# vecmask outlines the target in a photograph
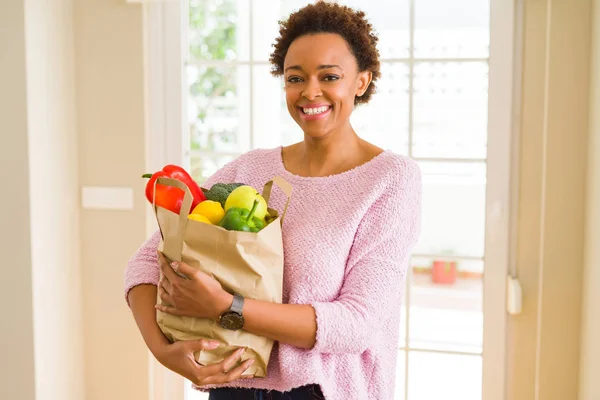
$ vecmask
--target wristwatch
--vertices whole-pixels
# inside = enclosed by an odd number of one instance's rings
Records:
[[[243,307],[244,303],[244,297],[238,294],[234,294],[233,301],[231,306],[229,310],[220,316],[219,322],[222,327],[229,330],[237,330],[241,329],[244,325],[244,318],[242,314]]]

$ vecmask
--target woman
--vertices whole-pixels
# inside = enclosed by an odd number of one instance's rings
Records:
[[[161,298],[175,307],[156,306],[163,312],[218,320],[234,306],[233,297],[222,289],[216,280],[182,263],[170,266],[157,251],[160,235],[156,233],[132,258],[125,273],[127,299],[147,346],[162,364],[192,381],[202,389],[210,389],[211,400],[268,398],[277,399],[393,399],[401,302],[408,259],[420,232],[421,189],[420,170],[414,161],[381,149],[361,139],[350,125],[349,118],[356,105],[367,103],[375,91],[375,83],[380,75],[376,37],[362,12],[330,3],[318,2],[295,12],[282,25],[271,59],[274,75],[283,76],[288,111],[304,132],[304,140],[292,146],[253,150],[232,161],[212,176],[204,186],[209,187],[218,182],[243,182],[260,188],[275,175],[281,175],[292,184],[294,190],[283,227],[285,261],[283,305],[247,299],[236,299],[244,317],[243,329],[276,341],[265,379],[252,379],[244,374],[252,360],[237,365],[242,353],[238,350],[221,363],[204,367],[194,362],[193,351],[217,347],[218,343],[202,340],[170,344],[154,321],[157,286]],[[283,194],[273,192],[273,208],[282,210]],[[191,280],[182,280],[173,270],[189,276]],[[159,283],[159,267],[165,276]]]

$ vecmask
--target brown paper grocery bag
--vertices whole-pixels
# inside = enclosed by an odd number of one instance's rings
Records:
[[[162,237],[159,248],[170,261],[181,261],[210,275],[220,282],[223,288],[231,294],[238,293],[246,298],[281,303],[282,299],[283,269],[284,259],[281,225],[287,209],[292,189],[291,185],[282,178],[276,176],[263,187],[263,196],[268,205],[273,184],[279,186],[288,197],[281,215],[275,210],[268,208],[270,214],[278,217],[258,233],[230,231],[220,227],[188,219],[186,211],[190,209],[192,197],[187,186],[178,180],[167,178],[158,178],[155,184],[178,187],[185,192],[180,215],[158,206],[153,205]],[[170,341],[189,340],[203,338],[218,340],[222,343],[216,350],[202,350],[195,355],[197,360],[202,366],[220,362],[239,347],[246,347],[242,362],[251,358],[256,360],[246,373],[265,378],[269,359],[273,345],[273,341],[242,330],[232,331],[222,328],[217,322],[207,319],[175,316],[157,310],[157,321],[162,331]],[[157,302],[164,304],[158,296]]]

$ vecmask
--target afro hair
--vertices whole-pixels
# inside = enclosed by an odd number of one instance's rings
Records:
[[[284,61],[288,50],[293,41],[302,36],[323,33],[331,33],[340,35],[349,45],[349,47],[357,62],[359,71],[370,71],[372,75],[371,83],[364,94],[360,97],[356,96],[354,101],[355,105],[367,103],[376,91],[375,83],[381,74],[380,69],[379,52],[377,48],[378,39],[364,12],[354,10],[349,7],[322,0],[306,6],[291,14],[287,20],[280,22],[279,36],[273,45],[274,50],[270,57],[270,61],[273,67],[271,73],[275,76],[282,76],[284,72]]]

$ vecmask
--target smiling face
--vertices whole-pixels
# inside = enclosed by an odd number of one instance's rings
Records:
[[[286,100],[289,113],[302,129],[307,136],[314,138],[321,138],[336,132],[341,133],[350,128],[349,119],[354,107],[355,96],[361,96],[366,90],[371,80],[371,75],[370,71],[359,72],[356,60],[347,43],[340,35],[328,33],[321,33],[302,36],[293,41],[289,48],[284,61],[284,73]]]

